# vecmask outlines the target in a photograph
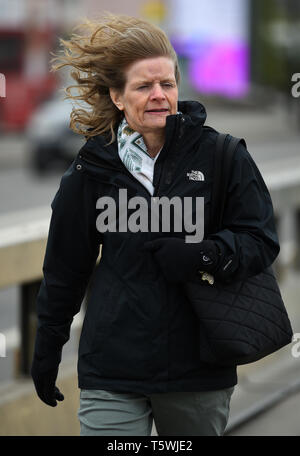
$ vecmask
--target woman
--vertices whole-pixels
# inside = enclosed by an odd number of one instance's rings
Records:
[[[52,215],[44,264],[44,275],[37,301],[38,324],[32,374],[38,395],[47,405],[56,406],[63,396],[55,385],[63,345],[67,342],[73,317],[79,310],[88,285],[88,304],[79,345],[78,374],[80,393],[79,417],[82,435],[150,435],[153,418],[159,435],[223,435],[228,418],[230,399],[237,380],[236,368],[201,363],[199,359],[196,318],[183,290],[183,284],[201,271],[213,274],[216,280],[234,280],[258,273],[273,262],[279,251],[270,195],[254,162],[245,147],[240,143],[234,158],[223,230],[213,234],[209,232],[210,196],[213,169],[212,158],[218,132],[205,125],[206,113],[204,106],[198,102],[178,101],[179,68],[176,54],[164,32],[152,25],[135,18],[108,15],[98,23],[86,22],[87,33],[72,36],[70,41],[63,41],[65,52],[55,70],[69,64],[78,71],[73,73],[80,94],[74,97],[90,104],[92,110],[80,109],[72,111],[71,125],[75,132],[86,135],[87,140],[70,167],[63,176],[59,189],[52,203]],[[166,214],[173,197],[179,202],[204,198],[204,218],[199,219],[199,208],[194,203],[191,215],[204,225],[204,237],[186,243],[186,235],[191,233],[189,225],[178,228],[179,207]],[[161,214],[155,211],[156,203],[161,203]],[[101,244],[101,260],[96,263]]]

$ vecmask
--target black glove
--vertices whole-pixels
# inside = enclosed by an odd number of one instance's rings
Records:
[[[64,396],[55,385],[56,380],[58,372],[58,367],[61,360],[61,351],[58,352],[52,352],[47,356],[39,357],[35,352],[34,356],[31,369],[31,374],[35,387],[37,393],[40,399],[45,403],[50,406],[54,407],[57,405],[57,401],[64,401]]]
[[[152,252],[167,280],[173,282],[183,282],[191,279],[200,271],[204,271],[210,273],[214,273],[218,268],[222,259],[222,253],[217,243],[211,240],[205,240],[199,243],[186,243],[184,239],[166,237],[144,243],[144,250]]]

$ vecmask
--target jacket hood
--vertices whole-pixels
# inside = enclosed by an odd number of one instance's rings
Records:
[[[192,146],[198,142],[202,133],[202,129],[207,117],[206,109],[200,102],[194,101],[178,101],[178,114],[168,116],[166,120],[166,135],[164,149],[169,150],[172,154],[173,145],[182,145],[186,148],[194,147]],[[98,135],[88,139],[81,149],[79,153],[83,153],[91,157],[99,163],[105,166],[112,166],[116,168],[124,168],[118,153],[117,139],[112,144],[108,144],[110,140],[106,135]]]

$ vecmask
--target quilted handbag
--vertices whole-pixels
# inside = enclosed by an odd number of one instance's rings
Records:
[[[208,363],[229,366],[246,364],[254,362],[278,350],[291,342],[293,333],[291,325],[274,272],[271,266],[260,273],[247,279],[228,283],[222,283],[214,280],[213,276],[206,274],[202,274],[202,280],[190,282],[185,285],[186,294],[198,318],[199,326],[199,349],[201,361]],[[226,194],[231,160],[239,142],[244,140],[227,135],[219,134],[217,141],[214,170],[214,182],[212,194],[212,226],[217,227],[217,231],[221,228]]]

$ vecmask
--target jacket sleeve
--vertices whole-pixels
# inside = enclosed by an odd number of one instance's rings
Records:
[[[218,279],[227,281],[243,279],[259,273],[274,262],[280,250],[275,224],[272,201],[266,185],[257,166],[244,145],[239,144],[233,160],[232,168],[224,213],[222,230],[208,237],[216,241],[223,254],[221,264],[214,276]]]
[[[84,175],[83,170],[77,170],[74,161],[61,180],[60,186],[51,204],[52,212],[43,267],[43,278],[38,295],[36,308],[38,320],[36,347],[40,356],[47,355],[50,350],[60,350],[70,337],[70,328],[74,315],[79,312],[80,308],[87,286],[98,256],[100,240],[96,228],[96,203],[92,195],[91,182]]]

